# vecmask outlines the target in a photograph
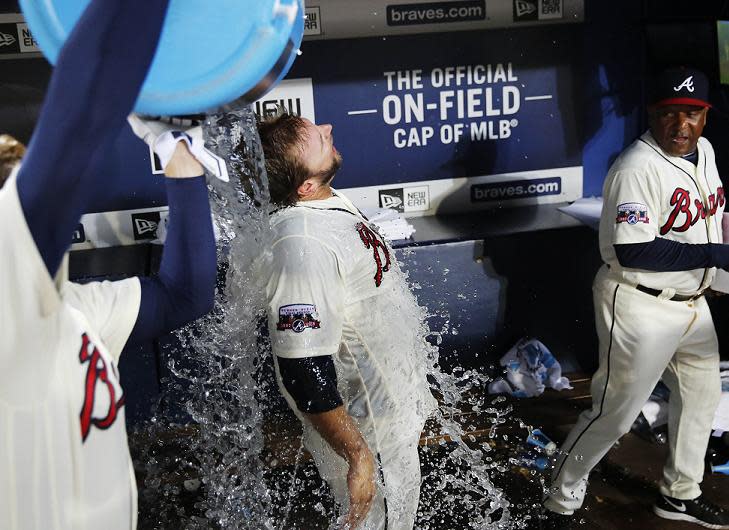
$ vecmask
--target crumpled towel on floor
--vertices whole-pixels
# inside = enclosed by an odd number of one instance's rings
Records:
[[[542,394],[547,387],[557,390],[571,389],[569,380],[562,376],[561,366],[548,348],[538,340],[525,337],[519,340],[500,360],[500,365],[506,367],[505,376],[495,379],[488,387],[489,394],[504,393],[519,397],[534,397]]]

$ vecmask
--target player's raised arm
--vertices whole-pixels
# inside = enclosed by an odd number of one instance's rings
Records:
[[[167,197],[170,210],[168,230],[158,276],[139,278],[141,286],[141,297],[139,313],[129,341],[137,343],[152,339],[194,320],[210,311],[213,306],[216,275],[216,251],[206,184],[202,166],[189,150],[189,145],[183,140],[174,143],[169,160],[165,164]]]
[[[32,236],[50,274],[54,275],[70,242],[73,231],[81,215],[108,182],[99,169],[109,148],[117,137],[137,98],[155,52],[169,0],[93,0],[80,19],[62,49],[50,83],[42,111],[17,181],[20,202]]]

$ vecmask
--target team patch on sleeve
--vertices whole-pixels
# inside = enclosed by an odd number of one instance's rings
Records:
[[[648,210],[646,205],[634,202],[624,203],[618,205],[616,223],[626,223],[630,224],[645,223],[649,223]]]
[[[292,304],[279,307],[279,320],[277,324],[277,330],[282,331],[290,330],[296,333],[301,333],[307,329],[319,329],[321,324],[316,311],[316,306],[311,304]]]

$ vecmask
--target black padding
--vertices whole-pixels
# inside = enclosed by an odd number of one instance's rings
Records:
[[[277,357],[281,378],[284,386],[294,400],[300,411],[313,414],[327,412],[341,406],[343,402],[337,388],[337,377],[332,355],[327,355],[297,359],[292,359]]]

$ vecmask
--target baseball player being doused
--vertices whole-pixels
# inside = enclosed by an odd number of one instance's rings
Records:
[[[167,0],[92,0],[61,51],[33,137],[26,154],[17,142],[2,136],[0,181],[5,180],[8,167],[13,167],[0,192],[0,335],[0,527],[4,530],[132,530],[137,526],[136,483],[128,448],[124,412],[125,397],[116,364],[126,343],[144,343],[211,310],[215,290],[216,255],[208,197],[202,166],[183,142],[171,146],[164,166],[171,221],[158,277],[75,284],[64,280],[64,257],[80,218],[109,187],[124,185],[112,182],[102,167],[137,98],[155,50],[167,8]],[[157,139],[148,129],[165,130],[132,117],[149,142]]]
[[[541,525],[546,528],[569,528],[570,515],[583,504],[589,472],[623,434],[627,433],[660,378],[671,388],[668,431],[669,451],[654,511],[659,517],[696,523],[711,528],[729,528],[729,513],[703,496],[700,487],[704,470],[704,458],[720,393],[718,340],[705,295],[718,268],[729,268],[729,245],[723,244],[722,215],[725,208],[725,195],[710,142],[701,136],[709,110],[707,78],[701,72],[686,68],[664,70],[654,81],[648,110],[650,129],[628,147],[613,164],[603,186],[604,203],[599,232],[600,249],[605,264],[598,273],[593,284],[595,314],[600,347],[599,367],[592,379],[592,409],[583,412],[562,447],[563,453],[554,470],[552,486],[545,502],[547,513]]]
[[[412,530],[418,503],[421,474],[417,446],[424,423],[436,405],[426,380],[426,361],[432,351],[421,335],[422,313],[400,274],[393,250],[349,200],[329,186],[342,160],[334,145],[331,125],[317,125],[299,117],[283,115],[259,124],[273,204],[279,207],[271,216],[273,235],[271,276],[267,286],[269,328],[280,390],[303,424],[304,442],[346,516],[343,523],[346,528]]]

